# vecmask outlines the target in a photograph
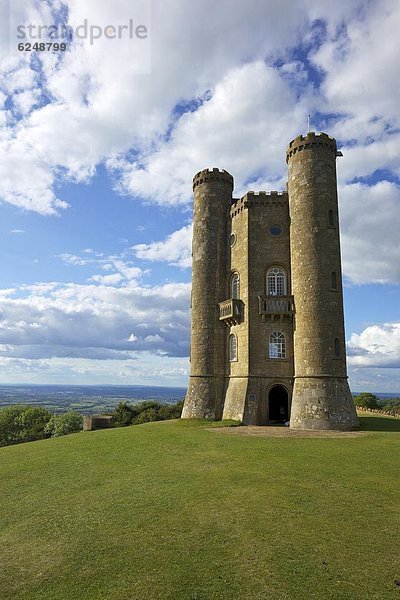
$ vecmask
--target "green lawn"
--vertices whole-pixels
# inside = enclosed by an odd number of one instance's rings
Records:
[[[368,434],[346,438],[264,438],[233,435],[210,431],[204,423],[179,421],[162,422],[105,431],[83,433],[0,449],[1,508],[0,513],[0,600],[114,600],[313,599],[400,599],[400,588],[394,580],[400,580],[399,539],[400,503],[399,485],[400,463],[400,418],[362,417],[362,426]]]

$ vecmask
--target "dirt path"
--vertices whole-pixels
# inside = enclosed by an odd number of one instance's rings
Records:
[[[368,432],[360,431],[319,430],[298,430],[283,426],[238,426],[236,427],[222,427],[208,428],[208,431],[218,432],[233,435],[268,437],[305,438],[303,437],[314,438],[319,438],[336,437],[347,438],[363,436]]]

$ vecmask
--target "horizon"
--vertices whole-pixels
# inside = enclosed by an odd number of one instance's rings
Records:
[[[60,383],[54,384],[30,384],[26,383],[22,384],[15,383],[7,384],[0,383],[0,394],[1,392],[1,388],[10,387],[61,387],[76,388],[93,387],[116,388],[152,388],[178,390],[187,390],[187,386],[168,386],[152,385],[130,384],[72,384],[68,383],[64,384]],[[390,396],[400,397],[400,392],[381,392],[368,390],[368,393],[371,393],[379,397]],[[367,391],[365,390],[353,390],[350,388],[352,395],[364,393]]]
[[[337,161],[349,387],[367,391],[381,389],[400,394],[400,248],[397,242],[400,219],[400,133],[397,95],[400,4],[390,0],[350,0],[344,3],[292,2],[213,3],[206,0],[199,5],[154,3],[150,15],[150,0],[134,4],[120,0],[104,7],[94,0],[56,0],[51,3],[15,3],[6,24],[78,27],[85,20],[103,31],[131,20],[148,28],[146,39],[85,39],[69,39],[66,51],[21,51],[6,30],[0,38],[0,205],[1,216],[0,335],[0,376],[7,385],[29,385],[186,387],[189,379],[192,207],[192,176],[206,167],[225,168],[235,179],[234,198],[252,190],[284,190],[286,182],[285,148],[292,139],[307,132],[309,114],[311,131],[324,131],[336,139],[343,156]]]

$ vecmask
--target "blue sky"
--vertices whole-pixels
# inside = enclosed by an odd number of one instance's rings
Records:
[[[243,3],[203,1],[200,6],[178,0],[173,3],[117,0],[108,6],[94,0],[61,2],[13,2],[13,23],[67,23],[74,27],[87,20],[102,27],[134,21],[149,26],[147,40],[121,39],[75,40],[64,54],[18,52],[12,37],[9,47],[2,37],[0,87],[0,259],[0,383],[86,383],[186,385],[188,378],[191,219],[192,205],[191,180],[194,173],[210,165],[225,168],[235,176],[235,197],[251,190],[284,189],[286,177],[285,147],[292,138],[306,130],[308,113],[312,114],[312,129],[333,134],[344,154],[338,165],[349,374],[352,390],[400,392],[400,253],[398,235],[400,220],[400,140],[398,72],[400,5],[394,0],[320,2],[316,0],[271,2],[256,0]]]

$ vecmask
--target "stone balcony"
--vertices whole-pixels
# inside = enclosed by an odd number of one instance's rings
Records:
[[[225,322],[225,324],[229,326],[239,324],[243,319],[243,302],[239,299],[229,299],[222,302],[218,304],[219,310],[219,320]]]
[[[293,296],[282,296],[262,295],[258,295],[259,305],[259,314],[264,322],[268,318],[273,321],[278,316],[282,321],[285,315],[292,319],[295,311],[294,306],[294,300]]]

